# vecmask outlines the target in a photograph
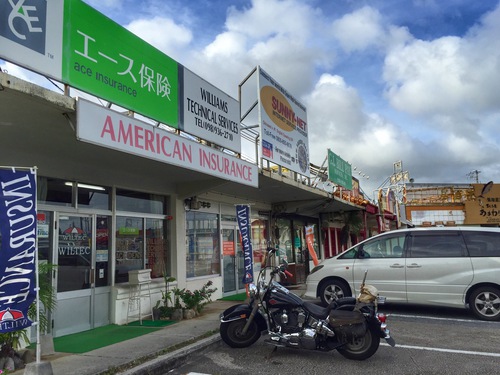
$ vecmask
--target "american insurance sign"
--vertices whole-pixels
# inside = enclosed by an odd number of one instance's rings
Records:
[[[214,149],[200,144],[144,122],[103,107],[85,100],[79,99],[77,110],[77,136],[79,140],[110,148],[204,173],[214,176],[254,187],[258,187],[258,170],[257,166]]]

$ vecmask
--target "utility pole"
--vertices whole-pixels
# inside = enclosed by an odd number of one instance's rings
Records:
[[[477,170],[473,170],[467,174],[467,177],[470,179],[474,179],[476,183],[479,183],[479,173],[481,173],[481,171]]]

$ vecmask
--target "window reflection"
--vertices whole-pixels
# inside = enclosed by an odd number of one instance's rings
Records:
[[[188,211],[186,215],[186,225],[187,223],[186,239],[188,248],[187,261],[187,277],[193,277],[214,274],[220,274],[220,247],[218,241],[219,235],[218,214]]]

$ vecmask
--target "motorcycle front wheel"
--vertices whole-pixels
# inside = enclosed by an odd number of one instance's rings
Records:
[[[341,347],[337,348],[338,352],[343,356],[348,359],[355,360],[364,360],[370,358],[378,349],[380,342],[380,337],[371,329],[367,329],[365,336],[354,339],[347,343]]]
[[[244,348],[249,346],[253,344],[260,338],[261,334],[258,324],[254,320],[250,325],[246,333],[244,335],[242,332],[247,320],[241,319],[221,324],[220,329],[220,334],[222,339],[225,343],[231,347],[236,348]]]

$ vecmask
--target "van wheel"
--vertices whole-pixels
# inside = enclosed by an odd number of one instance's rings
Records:
[[[469,307],[475,316],[482,320],[492,321],[496,321],[500,320],[500,289],[496,287],[490,286],[485,286],[477,288],[473,291],[469,298]]]
[[[344,282],[340,280],[333,279],[329,279],[322,282],[321,284],[319,296],[320,296],[321,302],[324,306],[328,306],[332,302],[340,298],[350,296],[350,289],[348,285]]]

